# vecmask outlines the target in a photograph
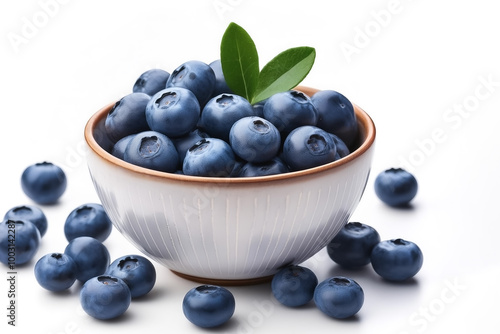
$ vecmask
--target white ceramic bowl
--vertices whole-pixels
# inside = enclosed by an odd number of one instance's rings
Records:
[[[125,162],[107,153],[111,145],[103,130],[105,117],[113,104],[109,104],[91,117],[85,128],[85,137],[89,146],[88,165],[97,194],[115,227],[142,252],[179,275],[196,281],[223,284],[247,284],[268,280],[281,266],[300,263],[311,257],[324,247],[348,221],[360,201],[366,185],[370,170],[375,138],[375,127],[370,117],[359,107],[354,106],[360,129],[359,147],[345,158],[322,166],[306,170],[264,177],[228,178],[197,177],[160,172],[139,167]],[[296,88],[311,96],[316,90],[305,87]]]

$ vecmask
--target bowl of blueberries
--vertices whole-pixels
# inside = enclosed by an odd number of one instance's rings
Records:
[[[117,230],[143,253],[182,277],[201,282],[223,284],[249,284],[269,280],[282,267],[303,262],[325,247],[348,221],[362,197],[370,171],[376,133],[375,125],[369,115],[339,92],[332,90],[320,90],[302,86],[275,94],[263,101],[253,104],[231,91],[225,82],[218,60],[209,64],[199,61],[187,61],[170,73],[160,69],[147,70],[136,80],[131,93],[97,111],[86,124],[84,134],[89,148],[87,161],[92,181],[103,206]]]

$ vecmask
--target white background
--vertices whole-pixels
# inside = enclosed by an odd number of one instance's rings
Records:
[[[16,328],[7,325],[7,267],[0,276],[0,332],[5,333],[130,333],[144,331],[172,333],[304,333],[334,332],[339,333],[470,333],[480,325],[485,333],[496,333],[500,325],[497,312],[500,274],[498,258],[498,197],[500,164],[498,138],[500,95],[500,53],[498,12],[489,0],[461,1],[400,0],[322,1],[199,0],[195,1],[67,1],[46,0],[0,1],[1,78],[0,145],[0,212],[21,204],[33,204],[20,189],[20,175],[26,166],[46,160],[63,166],[70,182],[66,192],[57,205],[42,207],[49,220],[49,228],[36,257],[65,250],[63,224],[70,211],[81,204],[98,201],[86,168],[83,129],[88,118],[102,106],[129,93],[136,78],[144,71],[157,66],[169,72],[186,60],[195,59],[210,62],[218,57],[220,37],[231,20],[244,27],[255,40],[262,65],[285,48],[306,45],[317,48],[317,62],[303,84],[317,88],[338,90],[368,112],[374,120],[378,131],[372,172],[366,192],[352,219],[375,227],[384,239],[399,237],[416,242],[424,252],[424,267],[413,280],[404,284],[390,284],[380,279],[369,266],[359,271],[344,271],[334,264],[323,250],[304,264],[314,270],[320,280],[339,274],[353,277],[365,290],[365,304],[357,316],[344,322],[325,317],[313,304],[294,310],[275,304],[268,284],[230,288],[238,302],[235,315],[225,326],[209,331],[198,329],[184,318],[180,305],[185,292],[198,284],[179,278],[157,264],[158,281],[149,296],[133,302],[123,318],[106,322],[91,319],[80,308],[77,284],[68,293],[54,294],[39,288],[33,276],[34,261],[18,269]],[[398,210],[387,207],[376,198],[373,189],[374,176],[385,168],[403,166],[416,175],[420,188],[411,210]],[[113,258],[137,252],[116,230],[105,243]]]

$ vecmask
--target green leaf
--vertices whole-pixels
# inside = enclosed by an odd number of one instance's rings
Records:
[[[234,23],[230,23],[222,38],[220,49],[221,53],[221,63],[222,69],[226,82],[231,90],[236,94],[244,97],[249,101],[253,99],[259,76],[259,64],[257,51],[254,42],[248,33],[241,27]]]
[[[276,93],[289,90],[298,85],[307,75],[310,71],[314,63],[316,54],[315,49],[310,47],[297,47],[286,50],[279,54],[263,67],[260,73],[256,90],[250,102],[253,104],[266,99]]]

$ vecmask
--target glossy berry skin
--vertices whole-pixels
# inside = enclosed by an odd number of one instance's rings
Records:
[[[370,258],[373,247],[380,242],[380,235],[374,228],[368,225],[357,222],[351,222],[346,224],[330,242],[327,246],[327,252],[330,258],[335,262],[345,268],[353,269],[362,267],[370,263]]]
[[[83,283],[93,277],[103,274],[108,268],[110,261],[110,255],[105,245],[96,239],[88,236],[82,236],[74,239],[69,242],[64,251],[65,254],[73,259],[77,267],[76,276],[77,280]]]
[[[59,292],[69,289],[76,281],[76,270],[77,272],[76,263],[68,255],[61,253],[49,253],[40,258],[35,265],[34,270],[35,277],[40,286],[50,291]]]
[[[268,98],[263,108],[263,112],[264,118],[268,120],[275,125],[282,134],[284,138],[293,130],[301,126],[308,125],[316,125],[318,116],[317,111],[310,98],[302,92],[292,90],[275,94]]]
[[[97,203],[88,203],[75,208],[68,216],[64,225],[64,233],[68,242],[80,236],[90,236],[102,242],[106,240],[112,231],[112,223],[102,205]]]
[[[106,275],[108,275],[122,279],[128,286],[130,290],[132,299],[143,296],[150,292],[154,286],[156,281],[156,271],[154,265],[145,257],[138,255],[126,255],[114,260],[110,265],[106,271]]]
[[[330,133],[331,136],[336,146],[337,153],[338,157],[338,159],[342,158],[350,154],[350,150],[340,137]]]
[[[274,296],[281,304],[290,307],[296,307],[304,305],[313,299],[314,292],[318,282],[316,275],[309,269],[305,267],[296,265],[290,265],[278,271],[273,277],[271,284],[271,289]]]
[[[39,207],[32,205],[22,205],[14,207],[7,211],[4,217],[5,220],[27,220],[34,224],[38,229],[42,238],[45,234],[48,227],[48,222],[46,216],[43,211]]]
[[[124,153],[124,160],[135,165],[155,170],[166,172],[175,172],[179,161],[178,154],[173,143],[168,137],[161,133],[154,131],[146,131],[138,134],[130,141]]]
[[[420,248],[413,242],[401,239],[392,239],[388,240],[382,241],[373,248],[371,255],[371,263],[376,273],[385,279],[391,281],[404,281],[416,275],[423,265],[423,254]]]
[[[131,93],[118,100],[108,113],[105,120],[105,129],[108,136],[113,142],[116,142],[122,138],[129,135],[149,130],[149,127],[147,122],[145,113],[146,107],[151,97],[144,93]]]
[[[358,136],[358,126],[352,103],[343,95],[333,90],[323,90],[314,94],[311,98],[312,103],[314,104],[318,112],[318,119],[317,126],[328,132],[335,134],[345,142],[348,147],[352,147]]]
[[[208,138],[208,135],[199,129],[196,129],[181,137],[172,139],[174,145],[179,155],[179,160],[180,164],[179,168],[182,169],[182,164],[187,151],[196,143],[204,138]]]
[[[390,168],[378,174],[374,184],[376,194],[378,198],[388,205],[398,207],[408,205],[411,200],[416,196],[418,189],[418,184],[416,179],[412,174],[401,168]]]
[[[141,74],[134,84],[133,87],[133,93],[144,93],[148,95],[152,96],[161,90],[165,88],[166,83],[170,75],[168,72],[161,69],[151,69]]]
[[[204,138],[191,147],[186,153],[183,164],[183,171],[185,175],[215,177],[225,177],[230,176],[236,163],[235,156],[229,144],[222,140],[217,138]]]
[[[26,168],[22,174],[21,179],[21,183],[22,189],[27,196],[35,202],[42,205],[53,204],[64,194],[67,186],[67,179],[63,170],[58,166],[49,162],[44,162],[31,165]]]
[[[317,307],[325,314],[333,318],[340,319],[348,318],[356,314],[361,309],[364,302],[364,293],[362,288],[357,282],[350,278],[339,276],[334,276],[319,283],[314,292],[314,301]]]
[[[80,300],[83,310],[92,317],[101,320],[107,320],[116,318],[122,315],[129,308],[131,301],[131,294],[127,285],[122,279],[106,275],[101,275],[92,278],[85,282],[80,292]]]
[[[205,328],[210,328],[219,326],[227,322],[233,315],[235,308],[235,301],[234,297],[230,291],[223,287],[211,285],[201,285],[187,292],[183,300],[182,306],[184,314],[189,321],[197,326]]]
[[[160,91],[153,96],[146,107],[146,119],[150,129],[162,133],[170,138],[179,137],[184,135],[195,129],[200,117],[200,105],[195,95],[188,89],[180,87],[171,87]]]
[[[124,159],[124,155],[126,148],[131,140],[135,137],[136,134],[132,134],[122,138],[114,144],[112,149],[111,152],[112,155],[122,160]]]
[[[277,174],[286,173],[290,171],[284,162],[280,158],[276,157],[271,160],[266,162],[260,163],[251,163],[249,162],[244,164],[239,171],[237,175],[239,177],[253,177],[273,175]]]
[[[212,92],[212,97],[219,95],[223,93],[229,93],[229,94],[233,93],[231,89],[228,86],[223,73],[220,59],[217,59],[210,63],[209,65],[212,69],[214,72],[216,80],[215,83],[215,88],[213,94]]]
[[[41,239],[40,233],[36,226],[27,220],[4,220],[0,226],[0,262],[13,267],[28,263],[35,255],[39,248]]]
[[[236,121],[244,117],[251,116],[255,116],[256,112],[248,100],[238,95],[232,94],[221,94],[211,99],[202,110],[199,127],[211,137],[222,139],[229,143],[229,136],[231,128]]]
[[[315,126],[301,126],[290,133],[285,140],[283,147],[283,159],[292,171],[297,171],[318,166],[335,161],[337,152],[335,143],[329,133]]]
[[[203,107],[212,96],[216,83],[216,77],[214,72],[210,66],[202,61],[192,60],[184,63],[174,70],[167,81],[165,88],[180,87],[188,89],[194,93],[201,107]]]
[[[229,138],[229,142],[234,152],[241,158],[248,162],[260,163],[272,160],[279,152],[281,145],[281,137],[277,128],[270,122],[262,118],[255,116],[248,116],[240,119],[234,123],[230,131]]]

